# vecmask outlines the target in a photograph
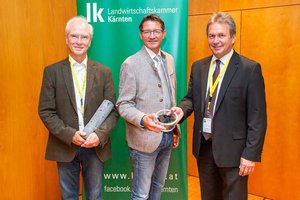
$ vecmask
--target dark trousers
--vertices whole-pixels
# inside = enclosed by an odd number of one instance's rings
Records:
[[[82,170],[83,181],[84,185],[84,189],[86,193],[86,200],[102,200],[102,185],[103,167],[104,163],[99,159],[96,153],[94,148],[77,148],[77,153],[74,159],[70,162],[57,162],[59,178],[62,198],[64,200],[78,200],[79,193],[80,171]]]
[[[248,200],[248,194],[247,188],[248,176],[239,176],[239,167],[218,167],[215,162],[213,157],[212,148],[212,141],[206,141],[203,137],[200,150],[200,155],[197,161],[199,176],[200,179],[201,197],[202,200]]]

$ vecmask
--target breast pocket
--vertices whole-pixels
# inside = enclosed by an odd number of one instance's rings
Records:
[[[231,104],[240,104],[243,100],[244,98],[243,97],[242,88],[235,87],[233,88],[229,88],[227,91],[226,96],[227,100],[229,100]]]

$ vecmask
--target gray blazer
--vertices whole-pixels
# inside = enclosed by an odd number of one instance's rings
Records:
[[[54,160],[62,162],[70,162],[75,156],[77,147],[71,142],[75,132],[79,129],[75,95],[71,70],[68,58],[45,68],[39,102],[38,111],[41,119],[49,131],[48,141],[46,151],[46,159],[50,160]],[[87,64],[87,79],[84,112],[84,123],[87,124],[97,109],[104,99],[107,99],[115,103],[115,91],[111,71],[107,68],[98,63],[92,61],[88,59]],[[118,118],[118,114],[116,110],[113,110],[101,126],[97,129],[95,131],[101,142],[100,146],[95,148],[98,157],[103,161],[107,160],[111,155],[111,151],[109,138]]]
[[[120,73],[119,92],[119,97],[116,105],[120,114],[126,121],[126,137],[129,147],[144,152],[150,153],[157,149],[162,139],[162,133],[156,133],[143,128],[140,125],[141,119],[146,114],[154,113],[164,108],[163,95],[163,91],[160,78],[155,64],[146,50],[144,46],[142,49],[135,54],[129,57],[123,62]],[[175,106],[176,100],[176,81],[173,56],[165,52],[162,52],[162,57],[165,58],[168,75],[171,83],[172,97],[172,106]],[[179,134],[179,130],[177,126],[174,133]]]

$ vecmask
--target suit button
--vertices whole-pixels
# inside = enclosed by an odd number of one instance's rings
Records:
[[[163,99],[162,98],[158,101],[163,102]]]
[[[159,83],[158,86],[160,88],[163,86]]]

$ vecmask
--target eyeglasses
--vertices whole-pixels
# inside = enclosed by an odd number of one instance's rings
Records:
[[[78,41],[79,40],[83,42],[87,42],[90,38],[88,35],[84,35],[70,34],[69,36],[70,40],[74,41]]]
[[[141,30],[142,34],[147,37],[149,37],[151,34],[152,32],[154,36],[160,36],[158,35],[162,34],[163,30],[159,29],[154,29],[156,30]]]

